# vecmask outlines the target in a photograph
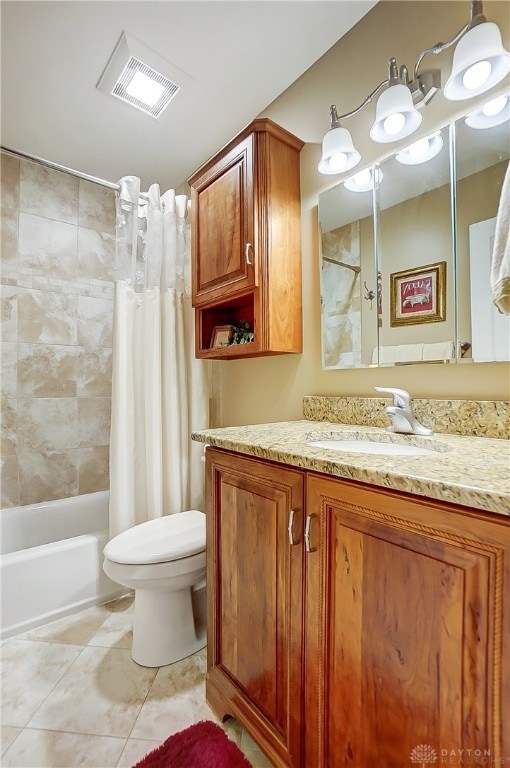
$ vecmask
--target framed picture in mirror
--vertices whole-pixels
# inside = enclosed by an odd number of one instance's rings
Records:
[[[433,322],[444,321],[446,316],[446,260],[436,263],[390,274],[390,326],[399,326]]]

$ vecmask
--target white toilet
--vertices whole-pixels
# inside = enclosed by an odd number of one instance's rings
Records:
[[[104,571],[112,580],[135,591],[132,656],[135,662],[143,666],[152,667],[168,665],[197,651],[205,645],[205,611],[193,606],[193,588],[204,582],[206,570],[206,515],[200,511],[191,510],[158,518],[135,526],[114,537],[104,548]]]

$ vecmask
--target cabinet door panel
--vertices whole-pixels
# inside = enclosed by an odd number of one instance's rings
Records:
[[[261,464],[253,460],[230,456],[226,459],[221,453],[208,449],[208,664],[207,697],[214,709],[221,714],[230,714],[251,725],[249,732],[262,737],[262,745],[278,765],[299,765],[301,741],[301,692],[302,543],[303,475],[298,472]],[[297,544],[291,547],[288,533],[289,513],[294,508],[293,534]]]
[[[194,248],[196,255],[193,274],[194,305],[199,305],[217,298],[224,299],[230,295],[253,287],[255,279],[254,267],[247,262],[254,260],[253,249],[253,137],[248,137],[236,149],[218,163],[193,192],[194,220]],[[246,259],[246,243],[252,246]]]
[[[277,591],[277,583],[283,584],[275,557],[282,543],[278,541],[278,507],[285,499],[280,491],[266,488],[266,495],[253,483],[231,484],[223,477],[221,489],[221,513],[219,534],[219,554],[222,570],[218,585],[221,610],[221,627],[218,655],[218,663],[246,692],[251,700],[256,702],[265,715],[282,727],[277,705],[277,687],[274,683],[275,664],[278,654],[278,636],[274,620],[285,614],[285,590]]]
[[[321,542],[307,558],[306,613],[306,659],[317,658],[317,664],[306,669],[307,703],[316,696],[325,721],[318,719],[316,732],[307,745],[307,765],[364,768],[369,765],[407,766],[418,744],[429,746],[439,756],[459,750],[490,750],[493,756],[502,755],[503,743],[500,702],[509,696],[501,669],[503,600],[501,588],[505,571],[508,580],[509,529],[495,525],[492,541],[479,536],[474,525],[464,527],[461,515],[450,515],[456,523],[449,532],[439,525],[438,511],[419,503],[388,498],[381,507],[380,493],[348,488],[345,500],[339,500],[339,484],[315,479],[310,484],[308,511],[313,510],[312,535]]]

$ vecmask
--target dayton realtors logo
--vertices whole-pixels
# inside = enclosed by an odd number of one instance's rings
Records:
[[[428,765],[436,763],[439,758],[435,749],[429,745],[425,744],[419,744],[411,750],[410,757],[411,763],[418,765],[423,768]]]
[[[460,766],[479,766],[510,765],[510,758],[498,757],[494,756],[490,749],[442,749],[438,752],[431,745],[425,744],[419,744],[410,751],[410,762],[422,768],[438,763],[441,765]]]

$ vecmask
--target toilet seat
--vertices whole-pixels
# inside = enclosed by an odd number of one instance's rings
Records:
[[[106,544],[104,551],[105,558],[116,563],[130,565],[138,565],[169,562],[189,557],[205,551],[206,543],[206,515],[202,512],[195,509],[183,512],[169,515],[139,524],[119,534]]]

